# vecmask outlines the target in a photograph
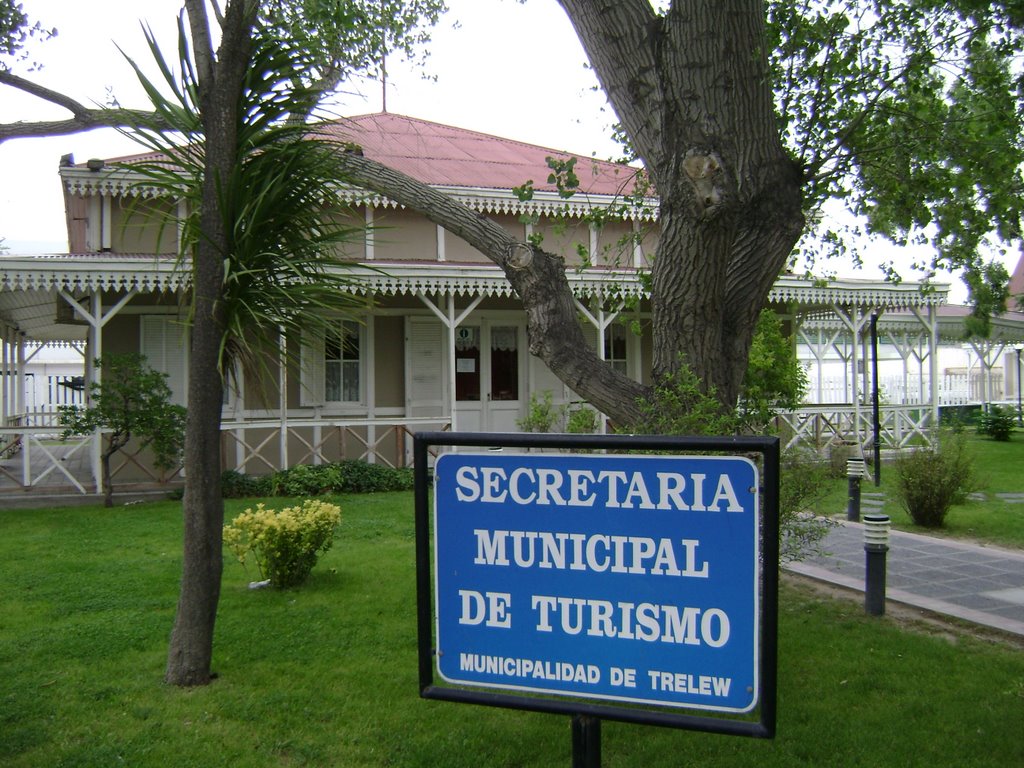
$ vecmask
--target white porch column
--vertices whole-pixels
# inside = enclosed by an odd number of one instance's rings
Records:
[[[632,223],[633,235],[633,247],[632,251],[633,267],[638,269],[644,267],[644,257],[642,244],[642,240],[640,235],[641,227],[639,219],[634,219]]]
[[[940,422],[939,393],[939,369],[938,356],[939,338],[938,307],[932,304],[928,309],[929,350],[930,396],[932,412],[932,425],[934,429],[938,429]]]
[[[0,415],[2,415],[2,422],[5,426],[9,423],[10,413],[11,372],[10,359],[10,352],[11,346],[9,342],[13,329],[8,326],[4,325],[0,334],[0,349],[2,349],[2,363],[0,363],[0,377],[2,377],[2,386],[0,386]]]
[[[938,308],[934,304],[927,307],[927,315],[922,314],[920,308],[912,307],[911,311],[925,329],[928,347],[927,353],[922,353],[919,357],[919,367],[921,371],[921,376],[923,380],[923,356],[927,355],[929,362],[929,402],[932,428],[938,428],[940,415],[938,354],[939,338]],[[919,386],[922,393],[922,401],[923,403],[923,381]]]
[[[854,434],[859,449],[863,449],[863,442],[860,435],[861,429],[861,414],[860,393],[858,385],[858,348],[861,344],[863,327],[870,321],[872,309],[859,306],[852,306],[848,312],[838,305],[833,305],[833,310],[837,316],[852,336],[850,363],[852,370],[848,391],[851,397],[854,422]]]
[[[373,205],[367,204],[364,217],[365,229],[364,258],[368,261],[374,260],[375,256],[375,233],[373,227],[374,223],[375,211]]]
[[[16,377],[16,387],[14,401],[15,412],[24,418],[26,416],[25,397],[26,374],[25,335],[23,332],[18,332],[16,339],[17,370]]]
[[[614,310],[606,311],[602,304],[598,304],[596,315],[590,312],[586,306],[578,299],[574,297],[574,302],[577,308],[596,329],[597,333],[597,355],[601,360],[605,360],[605,347],[606,329],[618,316],[626,304],[620,303]],[[603,412],[599,412],[599,428],[601,434],[607,431],[607,417]]]
[[[443,312],[426,294],[421,291],[417,293],[417,297],[434,315],[438,317],[448,331],[447,338],[449,369],[449,413],[452,432],[457,431],[456,418],[456,395],[455,334],[457,328],[480,303],[484,298],[482,294],[475,297],[463,311],[457,314],[455,306],[455,294],[452,290],[445,294],[446,306]]]
[[[986,405],[995,400],[993,387],[992,370],[1002,353],[1005,342],[994,342],[988,339],[973,339],[968,342],[975,352],[982,367],[983,381],[983,399]]]
[[[376,387],[375,370],[376,366],[375,343],[375,328],[374,315],[368,314],[365,320],[365,342],[364,349],[368,358],[367,363],[363,368],[366,372],[365,391],[365,398],[367,414],[371,420],[376,418],[376,402],[375,391]],[[371,423],[367,428],[367,443],[369,451],[367,458],[368,463],[376,463],[377,455],[376,447],[377,435],[377,427]]]
[[[99,291],[93,290],[90,296],[90,316],[85,318],[89,323],[89,341],[88,348],[91,353],[92,360],[87,361],[87,377],[86,392],[91,391],[91,385],[101,381],[101,371],[94,361],[102,357],[102,297]],[[104,493],[101,455],[102,451],[102,433],[98,428],[94,433],[90,448],[91,467],[94,485],[97,493]],[[79,303],[61,292],[78,314],[82,314]]]
[[[287,469],[289,465],[288,458],[288,418],[287,395],[288,380],[287,371],[287,340],[283,327],[278,327],[279,337],[279,405],[280,421],[279,444],[279,459],[280,469]]]

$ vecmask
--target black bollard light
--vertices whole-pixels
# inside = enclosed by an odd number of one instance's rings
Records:
[[[847,460],[848,494],[847,519],[849,521],[856,522],[860,520],[860,513],[861,493],[860,486],[861,480],[864,475],[865,466],[865,462],[863,458],[851,458]]]
[[[865,611],[867,615],[878,616],[885,615],[886,563],[889,539],[890,518],[883,514],[869,514],[864,516],[864,547],[866,555],[865,576]]]

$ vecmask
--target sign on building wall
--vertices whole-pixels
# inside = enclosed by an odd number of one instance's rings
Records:
[[[619,706],[745,714],[763,704],[766,659],[774,667],[774,584],[766,591],[761,546],[764,474],[748,455],[645,455],[606,453],[523,452],[507,445],[502,451],[442,454],[434,464],[430,653],[436,674],[448,685],[523,696],[568,697]],[[764,596],[771,593],[771,651],[766,654]]]

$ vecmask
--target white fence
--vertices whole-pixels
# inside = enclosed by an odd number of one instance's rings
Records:
[[[942,375],[938,382],[939,406],[1001,401],[1006,398],[1001,377],[992,376],[992,398],[986,395],[987,381],[980,371],[972,374]],[[909,374],[905,376],[879,376],[880,403],[901,405],[926,404],[930,397],[930,379],[916,374]],[[821,405],[850,403],[849,380],[841,376],[823,376],[819,387],[817,379],[811,376],[806,402]],[[861,398],[870,400],[870,394],[861,391]]]

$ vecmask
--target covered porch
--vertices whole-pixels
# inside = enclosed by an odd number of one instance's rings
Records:
[[[358,359],[339,362],[359,366],[358,398],[342,406],[311,397],[308,371],[277,365],[276,397],[256,408],[243,392],[229,392],[223,411],[222,467],[261,475],[296,464],[358,459],[401,467],[411,462],[411,435],[420,430],[516,431],[532,397],[549,391],[556,406],[580,402],[528,349],[523,312],[501,272],[491,265],[456,263],[374,263],[372,268],[353,267],[367,303],[358,334],[362,345]],[[24,362],[40,345],[57,342],[81,345],[86,382],[99,381],[102,372],[89,363],[107,346],[144,343],[111,336],[124,318],[153,311],[171,312],[182,303],[185,281],[172,258],[73,255],[0,257],[0,320],[3,330],[3,390],[0,428],[0,493],[59,486],[72,494],[100,491],[99,435],[62,441],[55,419],[30,418],[24,403]],[[880,404],[882,443],[893,448],[928,440],[938,420],[936,350],[942,336],[938,310],[946,295],[943,289],[855,280],[819,282],[784,275],[770,293],[770,302],[792,322],[800,343],[812,349],[843,349],[851,371],[848,399],[840,404],[815,403],[779,418],[786,441],[825,452],[834,443],[855,444],[865,451],[873,442],[869,340],[872,326],[887,339],[914,339],[908,358],[929,371],[928,382],[913,402]],[[594,268],[567,272],[585,333],[598,355],[639,381],[649,374],[651,354],[646,290],[634,269]],[[127,452],[115,467],[115,482],[163,485],[183,479],[154,472],[142,452]],[[165,359],[182,379],[188,349]],[[607,427],[603,416],[598,414],[599,430]]]

